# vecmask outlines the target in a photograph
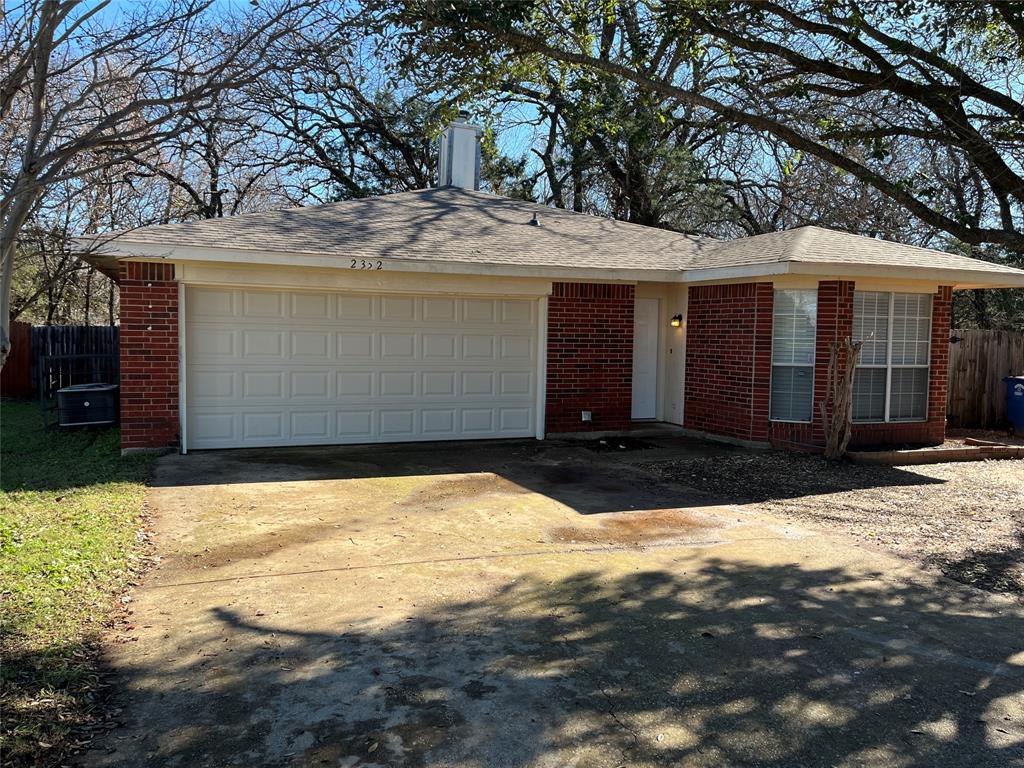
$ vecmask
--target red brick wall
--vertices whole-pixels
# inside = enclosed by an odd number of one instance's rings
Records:
[[[747,440],[764,441],[768,439],[768,416],[771,352],[773,287],[769,282],[689,287],[688,292],[684,427]]]
[[[174,279],[174,266],[170,264],[124,262],[120,266],[120,381],[121,443],[123,449],[175,447],[179,442],[178,394],[178,285]]]
[[[635,288],[631,285],[580,283],[555,283],[548,304],[547,374],[546,382],[546,433],[556,433],[629,429],[631,422],[633,330]],[[582,410],[592,410],[593,421],[588,424],[581,421]]]

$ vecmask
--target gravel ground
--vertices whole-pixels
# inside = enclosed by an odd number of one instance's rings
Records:
[[[650,464],[644,467],[667,479],[720,495],[736,503],[746,503],[775,516],[840,532],[888,549],[931,570],[937,569],[953,579],[990,591],[1013,593],[1024,599],[1024,461],[1013,460],[936,464],[900,468],[833,463],[816,456],[773,451],[751,452]]]

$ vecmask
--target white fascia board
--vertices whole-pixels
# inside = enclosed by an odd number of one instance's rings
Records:
[[[962,269],[933,269],[919,266],[797,261],[790,261],[705,268],[640,270],[591,267],[553,267],[529,265],[381,258],[382,271],[389,271],[521,277],[526,276],[576,281],[595,280],[630,282],[694,283],[732,281],[792,274],[837,279],[875,278],[932,281],[959,289],[1024,287],[1024,271],[1010,272]],[[95,248],[90,254],[97,260],[116,259],[149,259],[167,261],[195,261],[290,267],[350,269],[346,256],[303,252],[290,252],[134,243],[125,236],[96,247],[92,238],[77,238],[74,244],[84,243]]]
[[[790,273],[845,279],[861,277],[919,280],[923,279],[943,285],[950,285],[957,289],[978,288],[1005,288],[1024,287],[1024,271],[1009,272],[966,269],[931,268],[916,266],[823,262],[787,262],[791,268]]]
[[[957,289],[980,288],[1003,288],[1024,287],[1024,271],[1009,272],[961,269],[933,269],[919,266],[889,265],[825,262],[803,262],[787,261],[716,268],[686,269],[683,273],[683,281],[687,283],[715,282],[786,275],[803,275],[829,279],[847,280],[861,278],[904,280],[923,280],[943,285],[951,285]]]
[[[683,270],[683,282],[690,283],[713,282],[789,274],[789,262],[768,262],[770,263],[689,269]]]
[[[173,246],[145,243],[133,243],[125,238],[104,245],[92,252],[102,258],[153,260],[177,262],[199,261],[271,266],[324,268],[348,270],[350,257],[297,252],[263,251],[258,250],[185,246]],[[492,264],[454,261],[381,258],[372,261],[381,263],[381,271],[391,271],[521,277],[525,276],[563,279],[575,281],[594,279],[628,282],[646,281],[667,282],[681,282],[683,271],[658,269],[646,270],[587,267],[556,267],[510,264]],[[360,266],[364,259],[358,258],[357,262]],[[357,264],[353,271],[361,269]]]

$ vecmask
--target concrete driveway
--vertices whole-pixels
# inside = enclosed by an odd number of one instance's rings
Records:
[[[303,449],[200,453],[162,458],[149,499],[161,562],[134,594],[133,628],[111,639],[109,662],[120,676],[123,723],[85,757],[90,766],[729,766],[1024,766],[1024,610],[1014,602],[927,577],[904,563],[817,531],[796,529],[682,487],[659,484],[633,465],[637,452],[598,452],[574,443],[523,443],[361,449]],[[643,459],[721,448],[663,439]]]

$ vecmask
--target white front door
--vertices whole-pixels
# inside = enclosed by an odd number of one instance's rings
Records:
[[[203,287],[189,287],[186,294],[187,448],[218,448],[517,437],[534,436],[538,356],[537,301],[491,297],[372,294]]]
[[[632,398],[632,419],[656,419],[657,375],[659,313],[659,300],[655,298],[639,298],[635,300],[634,319],[634,336]]]

